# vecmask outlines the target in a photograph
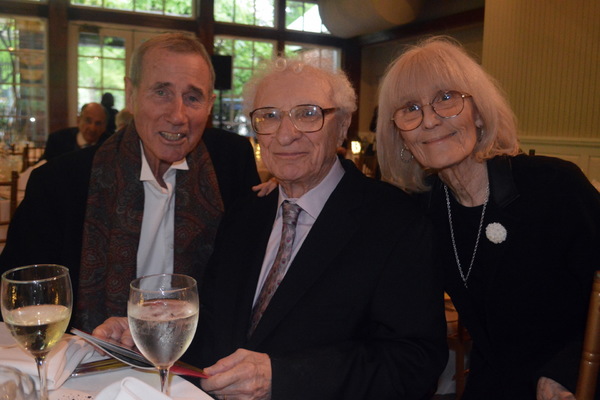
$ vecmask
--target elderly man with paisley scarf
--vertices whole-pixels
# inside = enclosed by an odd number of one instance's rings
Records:
[[[33,263],[57,263],[69,267],[76,296],[74,326],[90,331],[109,316],[125,315],[129,282],[137,276],[159,273],[181,273],[200,278],[207,260],[212,252],[214,237],[224,209],[235,199],[251,192],[251,187],[260,182],[249,141],[234,134],[216,129],[205,129],[214,100],[213,87],[215,76],[209,57],[200,41],[182,34],[163,34],[146,41],[134,52],[130,74],[126,79],[127,108],[133,112],[134,119],[124,130],[114,135],[101,146],[82,150],[60,157],[33,171],[23,201],[16,212],[10,227],[6,247],[0,258],[0,270]]]

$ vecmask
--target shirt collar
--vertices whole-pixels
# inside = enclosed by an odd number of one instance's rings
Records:
[[[140,181],[147,181],[154,182],[158,184],[154,175],[150,168],[147,160],[144,153],[143,143],[140,141],[141,154],[141,158],[142,164],[140,176]],[[165,177],[172,172],[169,171],[178,170],[189,170],[186,158],[183,158],[182,160],[172,163],[168,170],[165,173],[163,177]]]
[[[332,192],[333,192],[344,175],[345,171],[338,158],[337,157],[331,169],[322,181],[316,186],[297,199],[289,198],[280,185],[278,205],[279,207],[285,199],[297,204],[309,215],[316,220]]]

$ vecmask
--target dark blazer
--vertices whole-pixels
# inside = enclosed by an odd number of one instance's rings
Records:
[[[444,191],[439,180],[434,181],[432,191],[420,196],[423,205],[434,221],[446,290],[450,295],[464,324],[473,338],[470,371],[463,399],[534,400],[538,377],[547,376],[574,391],[581,351],[582,339],[594,271],[600,268],[600,195],[575,164],[553,158],[521,155],[514,157],[498,157],[488,161],[490,193],[481,239],[467,290],[459,276],[451,242]],[[457,238],[466,237],[466,243],[457,242],[463,268],[467,269],[472,252],[482,207],[473,210],[474,217],[466,232],[469,236],[462,235],[465,219],[460,216],[471,214],[466,207],[460,207],[452,200],[453,226]],[[485,227],[493,221],[502,224],[507,230],[506,240],[496,245],[486,238]]]
[[[278,191],[264,198],[250,197],[227,211],[221,225],[202,291],[199,329],[193,346],[186,354],[187,360],[206,367],[240,348],[270,354],[272,369],[272,399],[420,399],[433,387],[446,362],[447,354],[443,298],[439,274],[432,267],[431,234],[430,225],[407,195],[390,185],[364,177],[352,163],[346,163],[346,173],[328,200],[271,301],[252,337],[246,340],[253,299],[265,251],[277,210]]]
[[[77,143],[77,135],[79,131],[79,127],[70,127],[72,128],[67,128],[51,133],[48,137],[45,148],[44,154],[42,155],[41,159],[50,160],[66,153],[81,149]],[[97,144],[103,143],[109,136],[109,134],[105,132],[100,137]]]
[[[32,171],[24,199],[17,209],[9,227],[6,246],[0,257],[0,272],[18,266],[37,263],[55,263],[67,266],[70,270],[73,288],[78,288],[78,274],[81,254],[83,229],[89,182],[93,159],[98,145],[59,157]],[[251,186],[258,184],[259,179],[251,145],[248,140],[230,132],[214,128],[205,130],[203,139],[209,151],[217,176],[219,187],[225,208],[229,207],[234,200],[251,193]]]

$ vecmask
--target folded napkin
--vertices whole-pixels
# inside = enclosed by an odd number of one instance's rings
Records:
[[[88,360],[94,353],[94,347],[89,344],[84,340],[71,335],[65,334],[62,340],[54,347],[46,358],[48,377],[48,390],[58,389],[63,384],[80,362]],[[33,356],[17,346],[16,341],[9,335],[7,337],[5,332],[0,332],[3,339],[0,354],[0,364],[10,366],[32,376],[37,386],[39,387],[39,382],[37,368]],[[7,344],[9,336],[12,341],[13,345]],[[7,329],[4,324],[0,324],[0,329]]]
[[[152,387],[146,383],[134,377],[126,377],[121,381],[119,386],[115,389],[109,386],[97,395],[95,399],[108,400],[172,400],[171,398]]]

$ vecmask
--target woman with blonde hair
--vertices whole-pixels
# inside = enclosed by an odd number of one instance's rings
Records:
[[[378,155],[383,178],[413,194],[434,222],[438,260],[443,271],[444,284],[473,340],[470,369],[464,399],[571,399],[576,379],[593,273],[600,263],[600,195],[576,165],[556,158],[519,155],[515,116],[496,81],[458,45],[449,38],[435,37],[410,48],[391,64],[381,84],[377,130]]]

